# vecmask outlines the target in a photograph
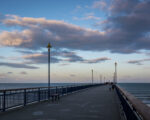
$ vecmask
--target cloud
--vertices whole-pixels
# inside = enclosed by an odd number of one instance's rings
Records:
[[[15,68],[20,68],[33,69],[38,69],[38,67],[26,65],[27,64],[15,63],[10,63],[0,62],[0,66],[5,66]]]
[[[106,20],[97,26],[104,27],[100,30],[93,30],[81,27],[61,21],[55,20],[50,20],[43,18],[39,18],[21,17],[13,15],[7,15],[1,19],[1,23],[9,27],[17,26],[21,28],[20,30],[10,31],[4,31],[0,33],[0,45],[4,46],[8,46],[22,49],[39,50],[45,48],[48,42],[51,42],[53,49],[67,49],[72,50],[95,51],[109,51],[113,53],[123,53],[125,54],[136,53],[141,50],[150,50],[150,32],[149,34],[150,28],[150,15],[149,17],[150,9],[150,1],[125,0],[113,0],[112,4],[106,3],[110,10],[104,11],[108,13]],[[124,3],[121,8],[121,1]],[[77,58],[80,59],[82,58]]]
[[[62,63],[64,64],[60,64],[60,66],[65,66],[70,64],[67,63]]]
[[[12,74],[14,72],[7,72],[7,74]]]
[[[85,60],[80,56],[76,55],[76,53],[74,52],[70,52],[64,51],[66,52],[62,53],[62,57],[66,58],[68,58],[63,61],[74,62],[80,62]]]
[[[99,58],[90,60],[85,60],[84,63],[96,63],[103,62],[108,60],[112,60],[110,58],[104,57],[103,58]]]
[[[122,14],[130,13],[136,6],[139,2],[139,0],[112,0],[112,2],[113,3],[109,4],[109,11],[112,12],[110,13],[114,15],[119,14],[119,15]]]
[[[4,56],[0,56],[0,59],[5,59],[5,57]]]
[[[70,63],[74,62],[87,63],[96,63],[103,62],[108,60],[112,60],[109,58],[105,57],[89,60],[85,59],[82,57],[78,55],[74,52],[69,51],[65,50],[61,50],[55,51],[56,50],[52,51],[51,52],[51,63],[58,63],[62,62],[61,66],[62,65],[68,65],[69,62]],[[22,57],[25,61],[25,63],[30,64],[47,64],[48,60],[48,57],[47,52],[43,52],[41,53],[36,53],[24,55]],[[67,61],[68,63],[66,63]]]
[[[74,20],[100,20],[101,18],[94,15],[94,13],[88,13],[86,14],[85,15],[85,16],[80,18],[78,17],[73,17]]]
[[[139,60],[131,60],[129,61],[128,62],[128,63],[133,64],[139,65],[143,65],[141,62],[143,61]]]
[[[99,1],[95,1],[92,6],[92,8],[94,8],[102,10],[106,9],[107,5],[106,1],[102,0],[104,1],[100,0]]]
[[[6,77],[7,76],[3,73],[0,73],[0,78],[2,79]]]
[[[70,74],[70,77],[75,77],[77,75],[74,74]]]
[[[25,75],[28,73],[24,71],[23,71],[21,72],[20,73],[20,74]]]
[[[3,20],[3,23],[10,26],[19,26],[25,29],[22,31],[11,31],[13,32],[4,31],[0,33],[0,44],[3,46],[9,46],[14,47],[25,48],[34,50],[35,49],[46,48],[47,43],[50,41],[52,44],[54,48],[62,48],[79,49],[81,45],[85,44],[87,47],[86,42],[88,42],[88,40],[90,40],[89,42],[92,42],[90,37],[94,38],[92,37],[104,35],[100,32],[88,29],[82,28],[81,27],[66,23],[62,21],[48,20],[47,20],[43,18],[40,19],[36,18],[23,18],[15,16],[16,17],[12,16],[12,18]],[[79,41],[82,44],[80,45],[79,46]],[[88,48],[84,48],[82,49],[86,49]]]
[[[110,47],[115,47],[115,48],[110,48],[111,50],[111,52],[120,53],[134,53],[139,51],[140,50],[150,50],[150,46],[149,48],[150,43],[149,38],[150,40],[150,33],[149,35],[150,27],[150,19],[149,15],[150,9],[149,11],[150,5],[150,1],[141,1],[141,2],[137,0],[113,0],[113,4],[110,6],[113,8],[109,10],[107,14],[110,16],[104,21],[106,21],[108,22],[100,23],[99,26],[103,26],[103,29],[105,29],[107,36],[108,34],[111,38],[110,44],[111,42]],[[116,48],[115,45],[112,45],[113,43],[116,44]]]
[[[23,58],[29,62],[25,62],[29,64],[34,64],[41,63],[39,64],[48,63],[48,58],[47,53],[43,52],[45,53],[39,53],[27,55],[24,55]],[[51,60],[50,58],[51,62],[52,63],[57,63],[61,61],[61,59],[51,56]]]
[[[150,59],[143,59],[139,60],[131,60],[127,62],[130,64],[143,65],[143,62],[150,61]]]

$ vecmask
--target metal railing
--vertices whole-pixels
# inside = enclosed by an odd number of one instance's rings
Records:
[[[147,106],[147,105],[143,103],[132,95],[123,89],[116,85],[116,90],[120,100],[123,107],[124,112],[126,116],[127,120],[150,120],[150,107]]]
[[[26,105],[38,102],[43,101],[50,99],[51,99],[52,95],[57,93],[58,94],[61,96],[65,95],[66,94],[74,92],[79,90],[84,89],[91,87],[102,85],[103,84],[89,84],[87,85],[68,86],[62,86],[50,87],[50,96],[48,90],[49,90],[48,87],[43,87],[29,88],[13,89],[4,90],[0,90],[0,112],[3,112],[9,109],[12,109],[17,107],[26,106]]]

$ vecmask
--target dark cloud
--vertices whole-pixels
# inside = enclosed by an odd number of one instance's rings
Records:
[[[68,58],[64,60],[66,61],[71,62],[81,62],[85,60],[80,56],[76,55],[75,52],[68,52],[66,51],[61,54],[63,56],[61,57]]]
[[[131,60],[129,61],[128,62],[128,63],[133,64],[139,65],[143,65],[141,60]]]
[[[20,68],[33,69],[38,69],[38,67],[32,66],[27,65],[22,63],[23,64],[19,63],[10,63],[0,62],[0,66],[5,66],[15,68]]]
[[[134,53],[140,50],[145,49],[143,50],[148,50],[150,49],[149,44],[150,46],[150,40],[149,42],[150,36],[149,37],[150,25],[150,18],[149,14],[150,10],[150,0],[149,2],[144,1],[142,2],[135,0],[132,1],[126,0],[120,0],[120,4],[122,1],[128,2],[124,5],[126,7],[122,8],[120,7],[122,6],[118,6],[119,2],[118,0],[117,1],[115,0],[116,4],[113,5],[113,9],[115,9],[116,15],[111,14],[108,18],[106,23],[103,24],[106,31],[110,31],[108,33],[112,40],[109,42],[116,44],[110,46],[111,50],[111,52],[128,53]],[[127,13],[126,14],[122,14],[123,11]],[[130,7],[130,6],[134,6],[135,7]],[[116,48],[112,48],[113,46]],[[127,10],[128,12],[124,11]],[[119,10],[122,9],[124,10]],[[110,13],[112,12],[111,10]]]
[[[150,61],[150,59],[143,59],[139,60],[131,60],[127,62],[130,64],[143,65],[143,62]]]
[[[136,6],[139,2],[139,0],[112,0],[112,2],[109,7],[109,9],[112,15],[119,15],[117,14],[122,15],[123,15],[131,12]]]
[[[7,72],[7,74],[12,74],[14,72]]]
[[[26,63],[31,64],[37,64],[38,63],[43,64],[48,63],[48,58],[47,53],[43,52],[45,53],[41,53],[31,54],[23,56],[23,57],[26,61]],[[50,61],[51,59],[51,63],[58,63],[62,60],[53,56],[51,56]]]
[[[74,52],[70,52],[65,50],[63,51],[52,51],[51,54],[51,63],[67,62],[71,63],[72,62],[88,63],[97,63],[106,61],[108,60],[112,60],[109,58],[105,57],[89,60],[85,59],[82,57],[78,55]],[[31,64],[45,64],[46,62],[46,65],[48,61],[48,57],[47,52],[42,52],[44,53],[39,53],[24,55],[23,57],[26,61],[26,63]]]

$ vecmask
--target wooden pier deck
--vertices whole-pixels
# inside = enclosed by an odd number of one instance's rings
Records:
[[[109,91],[109,87],[107,85],[103,86],[95,87],[80,91],[70,95],[61,97],[59,101],[54,102],[48,101],[35,104],[27,106],[26,107],[13,110],[5,112],[1,114],[0,115],[0,120],[121,120],[120,109],[119,104],[120,106],[120,102],[117,95],[115,91]]]

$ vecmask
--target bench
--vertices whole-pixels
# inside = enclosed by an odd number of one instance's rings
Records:
[[[60,99],[60,95],[58,94],[52,94],[51,97],[52,97],[52,101],[56,101]]]

